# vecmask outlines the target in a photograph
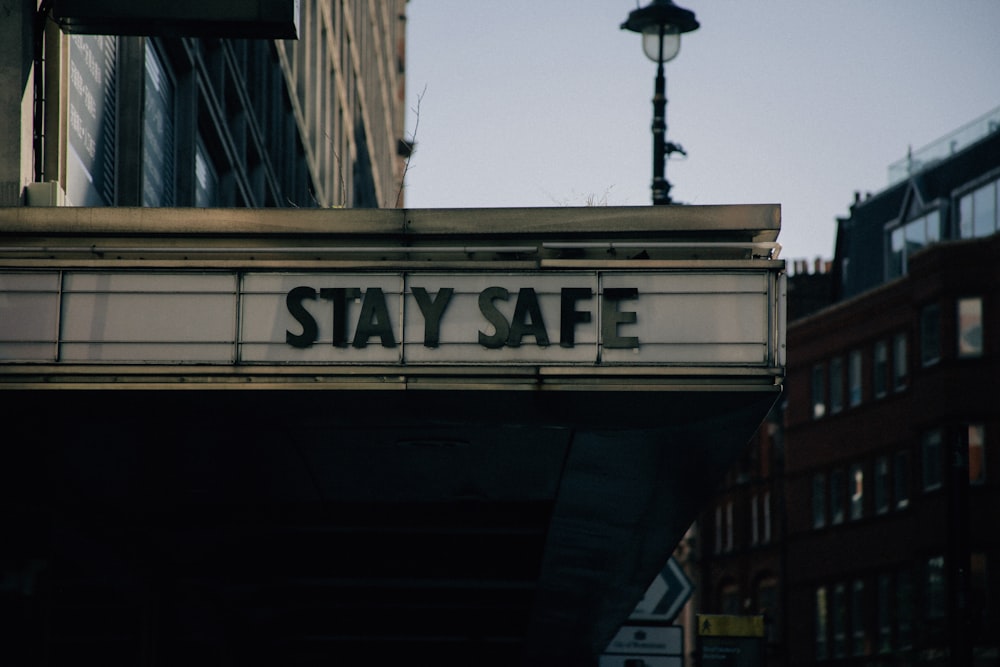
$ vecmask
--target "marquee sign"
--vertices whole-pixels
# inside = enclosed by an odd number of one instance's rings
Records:
[[[505,272],[493,271],[274,272],[262,271],[73,270],[0,271],[0,364],[14,362],[156,364],[379,365],[655,365],[773,367],[780,364],[780,331],[773,315],[780,290],[776,273],[765,269],[740,271],[596,270]]]

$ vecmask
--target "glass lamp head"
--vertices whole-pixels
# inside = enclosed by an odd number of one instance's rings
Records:
[[[646,56],[654,62],[665,63],[674,59],[679,53],[681,42],[681,34],[672,26],[651,25],[642,30],[643,49]]]

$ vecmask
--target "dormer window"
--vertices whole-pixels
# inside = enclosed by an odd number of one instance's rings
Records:
[[[889,227],[887,231],[888,238],[886,262],[886,279],[892,279],[907,274],[910,257],[915,253],[932,244],[940,241],[942,237],[942,219],[939,209],[924,205],[915,189],[911,189],[906,198],[906,203],[903,208],[905,214],[900,216],[899,223]]]

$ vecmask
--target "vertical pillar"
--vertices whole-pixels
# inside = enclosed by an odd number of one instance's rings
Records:
[[[24,187],[33,180],[33,155],[34,51],[35,39],[42,39],[41,33],[36,36],[35,22],[36,2],[32,0],[11,0],[3,3],[4,16],[0,23],[0,90],[5,91],[0,97],[0,144],[4,149],[0,154],[0,206],[17,206],[22,204]]]

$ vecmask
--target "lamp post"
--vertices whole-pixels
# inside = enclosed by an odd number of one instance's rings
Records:
[[[670,193],[671,186],[665,177],[665,162],[668,155],[674,152],[686,154],[679,145],[666,142],[666,105],[664,64],[676,57],[680,49],[681,34],[693,31],[700,27],[693,12],[676,5],[670,0],[653,0],[649,5],[632,11],[621,28],[642,34],[643,49],[647,57],[658,64],[653,101],[654,118],[652,127],[653,139],[653,167],[652,200],[654,205],[672,204]]]

